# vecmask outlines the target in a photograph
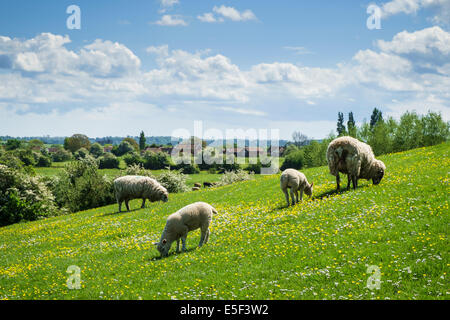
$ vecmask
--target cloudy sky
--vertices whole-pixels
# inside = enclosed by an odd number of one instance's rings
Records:
[[[25,136],[86,134],[91,137],[138,135],[142,129],[149,135],[171,135],[176,129],[185,128],[193,131],[194,120],[202,120],[204,129],[280,129],[281,138],[290,138],[293,131],[298,130],[314,138],[323,138],[335,129],[337,113],[353,111],[357,122],[369,118],[373,107],[381,108],[385,115],[397,117],[407,109],[425,113],[429,110],[440,111],[446,120],[450,120],[450,0],[336,1],[262,0],[131,0],[61,1],[1,0],[0,5],[0,135]],[[74,3],[81,9],[81,29],[68,29],[66,9]],[[381,29],[368,28],[368,20],[372,12],[381,14]],[[367,12],[370,4],[377,4],[379,11]]]

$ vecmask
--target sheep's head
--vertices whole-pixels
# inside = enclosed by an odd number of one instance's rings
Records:
[[[312,197],[313,191],[313,181],[311,184],[307,184],[304,191],[306,192],[304,193],[310,197]]]
[[[372,172],[372,180],[374,185],[378,185],[381,181],[384,175],[386,167],[385,166],[383,162],[379,160],[376,160],[373,165]]]
[[[168,200],[168,192],[164,190],[161,194],[160,199],[162,200],[160,201],[167,202]]]
[[[167,241],[166,239],[162,239],[160,242],[154,243],[156,246],[158,251],[160,252],[162,258],[163,257],[167,257],[169,252],[170,246]]]

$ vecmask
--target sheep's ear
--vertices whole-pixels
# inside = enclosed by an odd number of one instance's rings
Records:
[[[158,242],[154,242],[153,245],[158,245],[160,243]]]
[[[162,243],[165,244],[166,244],[167,240],[165,239],[163,239]]]
[[[313,187],[314,182],[311,182],[310,187]]]

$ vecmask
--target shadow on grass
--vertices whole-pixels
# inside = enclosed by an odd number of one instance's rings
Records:
[[[185,251],[182,251],[180,248],[180,253],[176,253],[176,251],[174,250],[170,251],[168,256],[164,257],[161,257],[160,255],[149,258],[147,259],[150,261],[156,261],[169,258],[173,256],[174,256],[191,252],[196,250],[200,248],[196,247],[191,247],[193,248],[189,248]]]
[[[102,217],[116,215],[122,214],[130,212],[130,213],[133,212],[138,211],[144,208],[135,208],[137,209],[132,209],[128,211],[126,210],[112,212],[103,214],[104,215],[100,215],[100,217]]]

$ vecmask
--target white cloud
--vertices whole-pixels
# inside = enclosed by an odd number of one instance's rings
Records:
[[[170,9],[176,5],[180,3],[179,0],[159,0],[160,2],[161,9],[158,11],[161,13],[163,13]]]
[[[402,13],[410,15],[413,14],[417,14],[418,11],[425,8],[432,8],[436,12],[434,17],[432,19],[433,23],[444,24],[448,24],[450,20],[450,0],[393,0],[383,4],[381,8],[382,10],[382,17],[387,18],[391,16],[396,15]]]
[[[156,21],[155,24],[162,26],[187,26],[188,24],[184,21],[182,17],[178,15],[163,15],[160,20]]]
[[[387,52],[392,52],[398,54],[402,54],[417,53],[427,55],[432,55],[434,50],[444,55],[450,55],[450,34],[437,26],[435,27],[428,28],[410,33],[406,31],[401,32],[394,36],[392,41],[379,40],[377,44],[380,49]]]
[[[225,20],[238,21],[244,21],[257,20],[256,16],[252,11],[248,9],[241,12],[236,9],[232,7],[228,7],[223,5],[219,7],[214,5],[213,12],[205,13],[196,17],[203,22],[213,23],[214,22],[224,22]]]
[[[213,23],[216,22],[222,22],[224,21],[223,18],[215,18],[213,13],[205,13],[202,15],[197,16],[198,19],[203,22]]]

